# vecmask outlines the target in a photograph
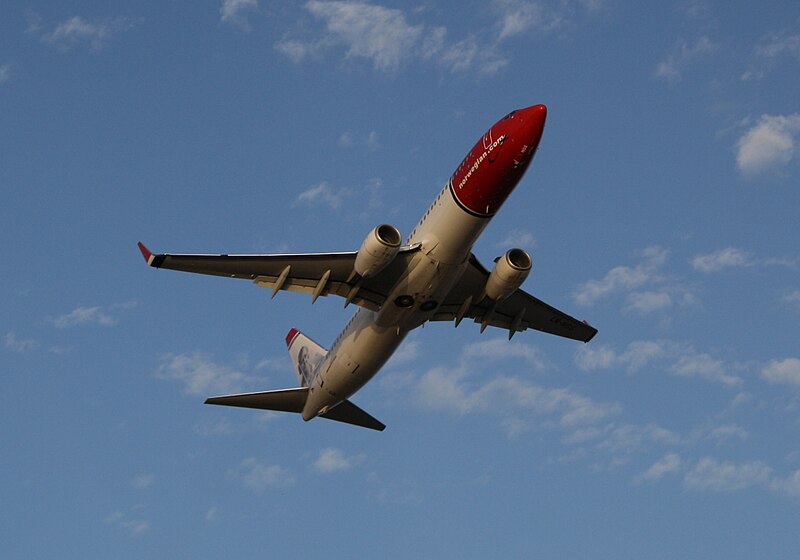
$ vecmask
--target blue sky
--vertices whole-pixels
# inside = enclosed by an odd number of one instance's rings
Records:
[[[408,3],[236,0],[196,2],[32,2],[0,7],[0,232],[4,241],[0,338],[3,458],[0,462],[0,553],[4,558],[345,557],[457,557],[724,558],[796,558],[800,545],[800,346],[800,225],[800,6],[795,2],[643,2],[569,0]],[[531,251],[535,268],[524,288],[600,329],[588,346],[529,331],[514,338],[470,324],[431,324],[411,334],[393,360],[353,400],[389,426],[383,434],[289,415],[203,406],[211,393],[291,387],[295,379],[283,339],[292,326],[327,346],[352,313],[340,301],[271,293],[244,282],[147,269],[135,245],[141,239],[157,252],[290,252],[355,250],[371,227],[388,221],[407,234],[466,152],[490,125],[511,109],[547,103],[548,123],[534,164],[474,249],[484,263],[515,245]]]

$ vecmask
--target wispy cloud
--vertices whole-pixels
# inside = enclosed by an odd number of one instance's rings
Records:
[[[276,489],[287,488],[293,486],[295,482],[294,476],[290,470],[277,464],[266,464],[259,461],[252,456],[243,460],[238,468],[230,470],[227,474],[231,477],[240,480],[245,487],[258,494],[260,494],[269,489]]]
[[[750,66],[741,76],[741,80],[763,79],[771,69],[782,59],[791,58],[800,61],[800,34],[794,32],[784,31],[782,32],[771,32],[764,36],[755,47],[753,54],[753,62]]]
[[[377,71],[395,72],[411,60],[431,61],[453,72],[475,70],[482,74],[492,74],[507,64],[507,60],[499,54],[494,44],[471,37],[456,41],[447,40],[448,30],[443,27],[431,27],[424,24],[412,24],[402,10],[356,0],[324,2],[313,0],[305,3],[305,9],[314,17],[325,24],[325,33],[321,38],[302,40],[286,38],[276,44],[275,48],[296,62],[315,56],[337,47],[345,48],[345,58],[370,60]]]
[[[347,48],[346,57],[365,58],[371,61],[377,70],[396,70],[404,60],[413,55],[423,36],[424,25],[411,25],[401,10],[355,1],[324,2],[312,0],[304,6],[313,16],[324,21],[328,35],[326,42],[330,44],[342,44]]]
[[[681,356],[676,363],[672,365],[671,371],[679,376],[704,378],[711,381],[716,381],[731,386],[739,386],[743,384],[743,380],[739,377],[728,373],[730,366],[726,365],[722,360],[715,358],[705,353],[699,353]]]
[[[755,263],[751,254],[735,247],[728,247],[716,251],[706,255],[699,255],[694,257],[691,262],[694,269],[705,273],[711,273],[720,271],[726,268],[733,268],[753,266]]]
[[[257,386],[259,378],[244,373],[227,366],[218,364],[202,354],[194,354],[169,354],[162,357],[161,363],[155,373],[156,378],[178,382],[182,384],[185,393],[194,396],[207,396],[240,391]]]
[[[245,31],[250,31],[251,27],[248,20],[249,14],[258,10],[258,0],[222,0],[220,11],[220,18],[222,22],[235,26]]]
[[[378,133],[374,131],[371,131],[365,135],[356,136],[353,132],[348,130],[341,134],[339,140],[339,146],[345,148],[350,148],[358,146],[364,146],[368,151],[372,152],[376,151],[380,146]]]
[[[704,457],[697,462],[686,474],[683,481],[685,487],[692,490],[699,490],[721,492],[731,492],[738,491],[755,486],[768,486],[771,480],[772,469],[761,461],[754,461],[739,463],[718,460],[710,457]]]
[[[11,64],[2,64],[0,67],[0,84],[1,84],[7,81],[11,78]]]
[[[135,476],[132,482],[133,487],[139,489],[146,489],[150,487],[154,484],[155,480],[155,476],[151,473],[142,473]]]
[[[713,273],[732,268],[746,268],[758,266],[766,267],[775,266],[791,268],[795,268],[798,264],[796,259],[792,258],[758,258],[750,252],[734,247],[727,247],[705,255],[698,255],[692,258],[691,263],[692,267],[696,270],[705,273]]]
[[[559,27],[565,23],[566,13],[550,6],[541,1],[519,0],[495,0],[492,4],[498,15],[498,40],[503,40],[526,33],[531,30],[539,32],[545,32]],[[563,2],[556,7],[565,10],[569,9],[568,2]]]
[[[795,156],[795,143],[800,130],[800,112],[789,115],[762,115],[757,123],[747,130],[736,144],[736,161],[739,171],[744,175],[749,176],[764,172],[778,172],[783,170]]]
[[[573,293],[573,299],[577,304],[590,306],[602,299],[612,295],[630,291],[652,282],[660,280],[659,270],[666,261],[669,252],[662,247],[652,246],[641,252],[642,262],[634,267],[618,266],[612,269],[600,280],[591,280],[578,287]]]
[[[668,475],[676,474],[680,471],[682,464],[681,457],[675,453],[668,453],[652,465],[645,471],[635,478],[637,482],[651,482],[659,480]]]
[[[310,187],[298,195],[295,200],[295,205],[320,206],[327,206],[334,210],[340,209],[344,201],[351,193],[350,189],[332,187],[328,182],[322,182],[317,185]]]
[[[527,430],[539,420],[557,423],[563,427],[574,427],[582,425],[591,425],[618,413],[617,404],[598,403],[567,388],[553,388],[543,387],[531,382],[527,378],[504,374],[499,361],[510,355],[492,355],[497,348],[493,341],[489,341],[479,348],[473,346],[465,348],[457,365],[452,367],[434,367],[421,376],[416,385],[419,402],[428,408],[448,411],[459,414],[466,414],[491,411],[513,415],[514,422],[502,422],[511,435]],[[514,352],[516,357],[526,359],[535,369],[542,365],[537,350],[522,344]],[[476,374],[488,366],[495,371],[489,380],[480,380]]]
[[[761,373],[761,377],[771,383],[776,384],[780,384],[791,385],[796,387],[800,387],[800,359],[796,358],[788,358],[781,360],[773,360],[762,369]]]
[[[88,45],[91,50],[100,51],[112,37],[136,25],[140,21],[123,17],[111,18],[95,21],[89,21],[80,16],[74,16],[56,24],[50,31],[44,28],[38,15],[34,14],[30,16],[27,31],[41,40],[62,50],[67,50],[77,45],[83,44]]]
[[[346,455],[341,449],[330,447],[322,450],[319,456],[311,466],[312,470],[318,473],[324,474],[349,470],[354,467],[362,463],[366,457],[363,453],[350,456]]]
[[[601,425],[580,426],[563,439],[564,445],[575,446],[573,455],[577,454],[585,458],[592,458],[594,462],[590,465],[593,470],[613,470],[629,463],[635,455],[640,454],[653,448],[673,447],[681,443],[681,437],[676,433],[654,423],[644,425],[616,422],[608,422]]]
[[[11,332],[7,332],[4,338],[4,342],[5,348],[17,353],[25,353],[38,347],[39,343],[33,339],[18,339],[15,333]]]
[[[617,352],[610,346],[606,345],[581,347],[576,354],[576,364],[584,371],[619,369],[632,373],[648,368],[684,377],[696,377],[722,383],[729,386],[740,386],[744,381],[738,376],[733,374],[740,366],[725,363],[725,362],[706,353],[697,352],[692,345],[664,340],[654,341],[633,341],[623,352]]]
[[[787,294],[781,298],[783,302],[788,304],[798,310],[800,310],[800,290],[796,290]]]
[[[678,83],[682,78],[682,73],[685,67],[690,63],[698,59],[708,56],[713,53],[718,49],[717,45],[711,41],[708,37],[702,36],[692,43],[683,39],[678,41],[672,51],[668,54],[664,60],[658,63],[654,71],[655,78],[663,79],[671,83]]]
[[[136,306],[136,302],[125,302],[104,307],[100,306],[85,307],[81,306],[74,309],[69,313],[53,318],[47,318],[56,328],[62,329],[70,327],[85,325],[89,325],[112,326],[118,323],[117,315],[121,312],[129,310]]]
[[[107,524],[119,527],[126,531],[130,535],[134,537],[140,537],[150,530],[150,522],[144,519],[134,517],[120,510],[118,510],[108,516],[105,520]]]
[[[507,236],[500,242],[495,247],[502,248],[516,247],[532,249],[536,244],[536,240],[534,235],[528,231],[517,229],[515,229],[508,232]]]
[[[638,371],[658,359],[666,357],[672,350],[671,342],[660,341],[636,341],[629,343],[627,349],[621,352],[617,352],[609,345],[596,345],[580,347],[576,354],[576,363],[581,370],[588,371],[617,368],[623,369],[631,373]]]

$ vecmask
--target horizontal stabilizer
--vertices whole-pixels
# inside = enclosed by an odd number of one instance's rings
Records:
[[[307,399],[308,387],[228,395],[206,398],[205,404],[211,404],[279,411],[301,413]]]
[[[385,430],[385,425],[357,406],[348,400],[344,400],[336,406],[320,417],[371,429],[381,431]]]

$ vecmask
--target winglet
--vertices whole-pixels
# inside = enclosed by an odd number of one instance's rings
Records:
[[[150,267],[160,268],[166,256],[162,254],[153,254],[142,242],[138,242],[138,246],[145,260]]]
[[[140,241],[138,243],[138,247],[148,265],[151,265],[154,256],[150,250]]]

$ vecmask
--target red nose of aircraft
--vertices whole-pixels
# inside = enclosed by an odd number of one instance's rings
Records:
[[[547,115],[546,105],[538,104],[509,113],[488,130],[458,167],[452,178],[452,189],[458,203],[468,212],[478,216],[492,216],[499,208],[520,180],[532,159],[541,139]]]
[[[522,109],[517,112],[520,116],[519,123],[519,133],[522,138],[527,138],[529,143],[536,149],[542,136],[547,115],[547,108],[544,104],[539,104]]]

